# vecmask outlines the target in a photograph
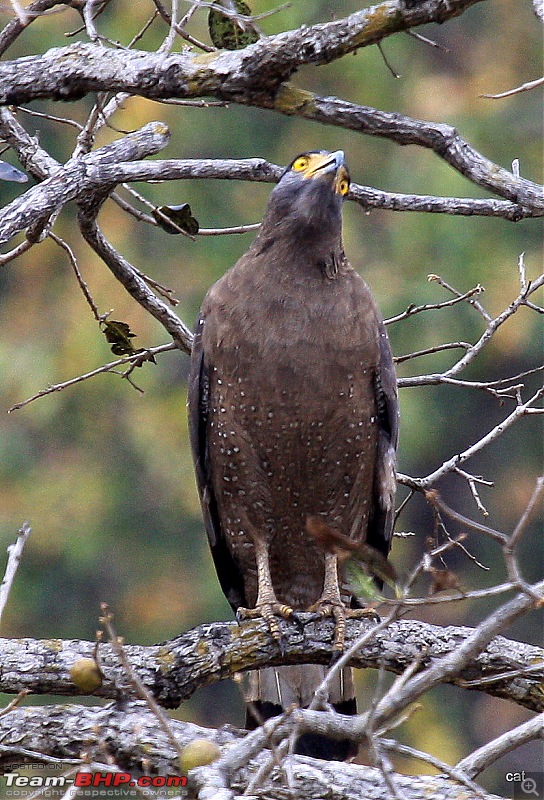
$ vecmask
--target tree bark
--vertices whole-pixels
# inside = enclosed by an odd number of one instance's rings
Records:
[[[15,771],[19,765],[37,759],[46,764],[48,756],[74,764],[84,753],[93,770],[108,770],[112,760],[118,768],[130,772],[135,777],[141,774],[180,775],[178,755],[156,718],[143,701],[110,705],[104,707],[88,707],[75,705],[17,709],[0,719],[0,767],[6,772]],[[375,768],[337,762],[328,762],[299,756],[288,759],[296,789],[296,796],[310,800],[390,800],[391,796],[384,782],[381,771]],[[447,800],[474,800],[497,800],[495,795],[472,792],[465,786],[443,776],[408,776],[395,774],[394,780],[406,800],[420,800],[431,797]],[[232,729],[209,729],[171,719],[172,731],[181,747],[196,738],[205,738],[218,744],[224,753],[241,741],[244,732]],[[230,791],[216,797],[229,797],[238,800],[259,768],[270,756],[270,750],[264,750],[244,766],[230,774]],[[286,791],[281,771],[276,767],[264,788],[259,790],[259,797],[268,800],[284,800]],[[207,768],[200,767],[190,774],[189,798],[197,797],[197,786],[213,784],[213,764]]]
[[[132,667],[160,704],[168,708],[175,708],[198,689],[243,671],[269,665],[315,663],[329,664],[333,655],[332,645],[333,625],[331,620],[315,620],[311,614],[300,614],[303,630],[294,623],[282,622],[285,645],[285,654],[269,635],[267,624],[260,620],[237,623],[216,623],[201,625],[168,642],[153,646],[125,645],[124,649]],[[507,699],[534,711],[544,710],[544,700],[540,687],[544,677],[544,651],[540,648],[498,636],[461,671],[445,681],[456,685],[485,692],[490,695]],[[0,691],[13,694],[26,689],[38,694],[76,695],[80,693],[70,678],[69,669],[78,658],[92,657],[95,646],[93,642],[73,640],[0,639],[2,666],[0,677]],[[380,669],[399,674],[418,658],[420,671],[442,657],[455,652],[474,630],[466,627],[440,627],[413,620],[403,620],[392,623],[374,636],[351,662],[355,667]],[[100,644],[98,651],[99,661],[104,677],[102,685],[93,695],[111,699],[134,692],[110,644]],[[346,632],[346,649],[363,633],[372,628],[372,623],[364,620],[350,620]]]

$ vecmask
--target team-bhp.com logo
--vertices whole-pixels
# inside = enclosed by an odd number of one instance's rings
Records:
[[[63,776],[29,776],[14,772],[4,774],[5,786],[13,790],[27,788],[31,789],[44,788],[68,788],[72,786],[79,788],[113,788],[126,787],[149,788],[177,788],[186,786],[188,779],[184,776],[175,776],[145,775],[135,778],[130,773],[120,772],[92,772],[83,771],[76,773],[71,777]]]

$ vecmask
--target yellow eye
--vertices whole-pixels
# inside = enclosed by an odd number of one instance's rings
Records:
[[[338,192],[343,196],[347,194],[349,189],[349,181],[345,179],[343,179],[339,182],[338,187]]]
[[[309,161],[308,157],[304,156],[300,156],[293,162],[292,169],[295,171],[302,171],[306,169],[309,165]]]

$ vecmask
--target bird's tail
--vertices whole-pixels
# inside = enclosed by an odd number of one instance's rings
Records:
[[[249,683],[246,696],[247,707],[246,720],[246,728],[250,730],[255,728],[265,720],[280,714],[294,704],[304,708],[309,706],[318,687],[326,675],[327,667],[318,665],[305,665],[301,666],[284,666],[253,671],[249,676]],[[355,756],[358,748],[356,743],[348,740],[335,740],[319,734],[305,733],[298,738],[295,747],[295,753],[328,760],[345,760]],[[356,714],[356,703],[351,667],[341,669],[329,688],[329,703],[340,713],[351,715]]]

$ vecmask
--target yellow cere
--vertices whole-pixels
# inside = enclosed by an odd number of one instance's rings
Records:
[[[308,178],[312,177],[324,166],[329,162],[329,154],[315,154],[301,155],[293,161],[291,170],[304,173],[304,177]],[[344,196],[348,193],[350,184],[349,175],[346,168],[342,166],[338,171],[334,183],[334,191]]]

